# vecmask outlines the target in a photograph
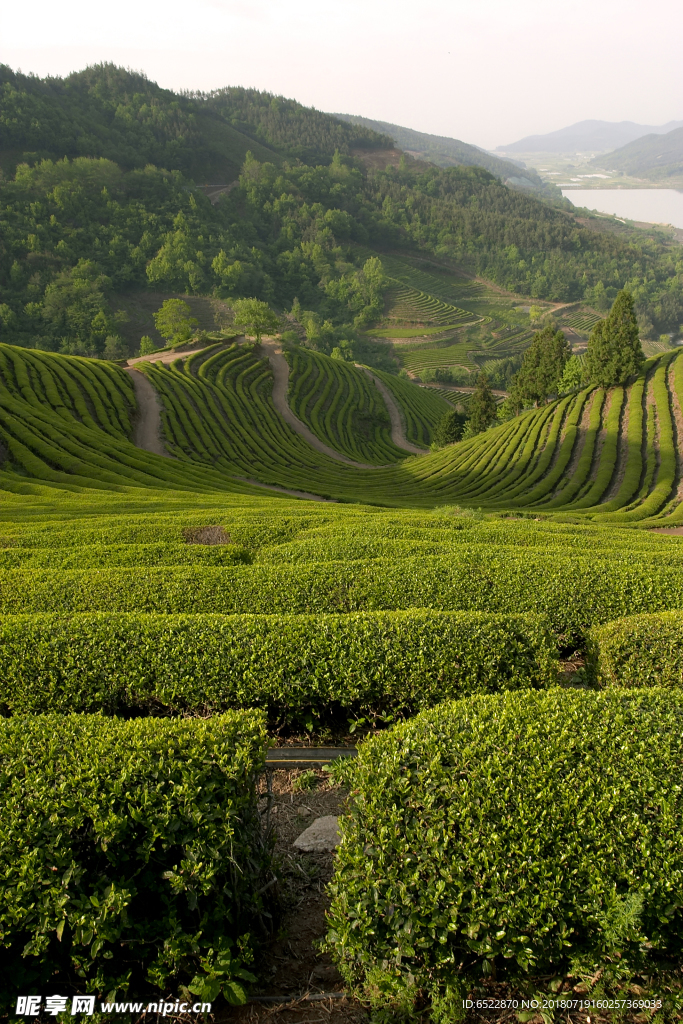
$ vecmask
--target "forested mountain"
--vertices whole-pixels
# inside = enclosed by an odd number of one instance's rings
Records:
[[[238,176],[248,150],[258,159],[278,162],[281,155],[314,161],[331,158],[337,149],[345,155],[355,148],[392,146],[392,141],[364,128],[354,128],[300,104],[257,91],[238,88],[226,89],[210,94],[179,95],[159,87],[144,76],[109,64],[91,67],[62,79],[25,76],[0,65],[0,166],[10,172],[18,162],[79,157],[106,157],[128,170],[149,165],[179,170],[198,181],[227,184]]]
[[[349,155],[355,150],[392,148],[393,139],[380,129],[373,129],[371,125],[359,124],[350,125],[336,115],[330,115],[303,106],[295,101],[253,89],[230,87],[207,93],[192,94],[207,108],[228,120],[234,128],[283,154],[309,162],[331,159],[336,151],[343,155]]]
[[[595,120],[584,120],[568,127],[545,134],[529,136],[515,142],[497,147],[497,152],[512,153],[551,152],[555,153],[594,152],[605,152],[625,145],[649,133],[664,134],[683,125],[683,121],[673,121],[661,126],[647,126],[628,121],[614,122]]]
[[[536,172],[526,168],[523,164],[499,158],[477,147],[449,137],[443,137],[424,133],[390,123],[347,114],[334,114],[333,116],[391,137],[397,146],[413,155],[442,167],[457,166],[479,166],[505,181],[542,192],[548,189]]]
[[[619,170],[629,175],[654,179],[662,179],[683,174],[683,127],[679,127],[665,134],[649,134],[613,152],[595,159],[592,163]]]
[[[379,259],[368,259],[367,249],[397,248],[436,254],[522,295],[559,301],[586,299],[603,309],[625,284],[633,291],[643,328],[650,333],[676,329],[683,319],[683,264],[678,251],[637,235],[597,234],[580,225],[574,215],[507,187],[482,168],[410,166],[367,170],[352,153],[366,145],[387,146],[386,138],[293,103],[248,90],[225,90],[204,98],[176,96],[129,72],[105,65],[62,80],[25,79],[5,73],[2,139],[5,154],[34,154],[0,181],[0,340],[79,354],[101,354],[118,330],[115,293],[133,289],[211,295],[229,299],[253,295],[305,318],[309,337],[324,351],[355,335],[381,314],[384,283]],[[245,154],[237,184],[213,206],[197,185],[190,168],[213,152],[214,126],[238,134]],[[70,159],[42,159],[66,152]],[[306,164],[296,152],[313,154]]]

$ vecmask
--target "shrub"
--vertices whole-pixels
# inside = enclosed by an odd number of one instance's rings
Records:
[[[683,573],[675,566],[663,566],[640,558],[637,563],[587,556],[525,550],[499,552],[479,546],[441,556],[298,565],[291,567],[257,565],[241,568],[183,567],[82,570],[0,570],[0,613],[56,611],[109,611],[259,613],[312,613],[389,609],[430,608],[446,611],[464,610],[503,613],[533,612],[547,616],[554,632],[567,644],[580,642],[590,627],[632,613],[665,611],[683,606]]]
[[[363,744],[347,771],[353,794],[346,815],[340,819],[341,840],[332,885],[328,940],[347,981],[381,990],[443,993],[448,986],[470,985],[484,974],[501,978],[556,973],[578,965],[591,971],[607,957],[633,964],[664,955],[680,958],[683,947],[683,850],[681,846],[683,730],[683,707],[677,696],[664,690],[591,692],[554,689],[546,692],[482,696],[442,705]]]
[[[415,611],[312,616],[260,616],[105,614],[16,616],[0,619],[0,703],[11,714],[51,711],[66,712],[145,713],[162,707],[174,712],[252,706],[268,708],[272,716],[291,719],[324,714],[410,711],[436,704],[446,696],[548,685],[556,681],[554,643],[545,624],[534,616],[502,616],[477,613],[446,613]]]
[[[594,628],[589,635],[589,667],[600,685],[625,687],[654,686],[683,687],[683,611],[672,611],[667,613],[629,616]]]
[[[131,989],[134,994],[149,984],[163,989],[192,980],[202,959],[206,964],[220,949],[225,960],[229,938],[247,945],[264,907],[260,891],[270,870],[270,854],[261,832],[255,794],[255,772],[262,763],[266,739],[262,717],[256,712],[231,713],[207,721],[109,720],[96,716],[46,716],[0,721],[0,861],[3,883],[0,889],[0,992],[5,996],[46,986],[104,994]]]

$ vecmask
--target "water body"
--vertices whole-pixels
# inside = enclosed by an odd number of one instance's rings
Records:
[[[576,206],[594,210],[630,220],[661,224],[670,224],[678,228],[683,228],[683,191],[671,189],[576,189],[562,189],[562,195]]]

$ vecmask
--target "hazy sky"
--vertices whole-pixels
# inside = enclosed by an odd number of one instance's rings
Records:
[[[165,87],[209,90],[226,85],[252,86],[285,95],[323,110],[356,113],[492,148],[530,134],[551,131],[586,118],[657,124],[683,117],[683,80],[680,75],[683,6],[679,0],[394,0],[119,0],[112,4],[83,0],[34,0],[29,4],[4,2],[0,32],[0,62],[40,75],[61,75],[104,60],[139,69]]]

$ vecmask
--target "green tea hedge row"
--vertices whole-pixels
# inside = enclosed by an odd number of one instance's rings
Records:
[[[496,978],[563,973],[574,959],[574,970],[590,972],[608,957],[630,967],[663,954],[678,962],[683,951],[683,848],[679,842],[683,812],[683,706],[677,694],[665,690],[593,692],[554,690],[478,697],[442,705],[361,745],[357,761],[348,768],[353,798],[340,822],[342,836],[332,886],[329,941],[346,979],[380,992],[443,995],[448,986],[463,995],[475,978],[495,972]]]
[[[359,561],[348,564],[335,562],[287,567],[254,565],[242,568],[182,567],[81,570],[0,570],[0,613],[54,611],[139,611],[169,613],[316,613],[420,607],[446,611],[536,612],[547,616],[554,632],[571,643],[584,636],[589,627],[633,613],[663,611],[683,606],[683,572],[677,568],[639,562],[632,564],[593,557],[578,557],[525,550],[502,554],[483,549],[461,556],[413,558],[379,562]]]
[[[80,991],[137,995],[151,985],[165,991],[202,973],[199,959],[227,950],[226,939],[252,935],[264,908],[262,888],[271,879],[269,846],[262,832],[255,794],[255,773],[262,764],[266,737],[263,719],[258,712],[233,712],[207,720],[139,720],[125,722],[85,715],[45,716],[0,720],[0,946],[0,992],[6,999],[23,990]]]
[[[311,616],[259,616],[104,614],[12,616],[0,618],[0,708],[13,715],[48,711],[67,712],[143,713],[164,708],[174,712],[252,706],[267,707],[273,717],[300,718],[311,712],[318,717],[335,712],[404,712],[435,705],[445,697],[553,684],[556,678],[555,643],[545,623],[535,616],[414,611]]]
[[[96,543],[38,548],[12,545],[0,549],[0,569],[84,569],[126,566],[144,568],[165,565],[185,565],[230,566],[257,562],[264,565],[287,565],[337,561],[359,561],[378,558],[396,560],[405,558],[434,557],[461,559],[481,555],[484,538],[473,544],[453,543],[449,535],[430,539],[389,539],[371,536],[341,536],[312,537],[262,548],[255,556],[250,550],[235,543],[175,543],[171,542],[106,544]],[[655,546],[653,550],[639,551],[640,560],[655,565],[683,565],[683,548],[659,549]],[[602,558],[632,562],[634,548],[602,551]],[[497,544],[497,555],[516,554],[513,538],[506,538],[508,544]]]
[[[103,568],[118,566],[149,567],[160,565],[222,565],[251,564],[253,557],[249,551],[235,544],[165,543],[161,542],[144,544],[91,544],[83,546],[32,548],[14,547],[0,548],[0,568],[58,568],[62,569]]]
[[[109,515],[75,521],[7,523],[0,524],[0,548],[18,549],[83,547],[87,545],[184,544],[184,530],[221,524],[232,544],[254,550],[262,549],[263,560],[327,560],[349,557],[350,546],[368,545],[366,557],[391,554],[391,544],[417,541],[448,545],[511,545],[580,553],[591,550],[606,557],[621,551],[628,555],[635,549],[650,556],[683,557],[682,538],[653,535],[650,531],[519,519],[477,520],[445,508],[427,513],[356,510],[351,506],[339,506],[332,511],[285,513],[254,509],[239,511],[186,511],[167,514]]]
[[[624,687],[654,686],[683,687],[683,611],[672,611],[667,613],[636,615],[622,618],[593,629],[589,636],[589,667],[600,685]]]

